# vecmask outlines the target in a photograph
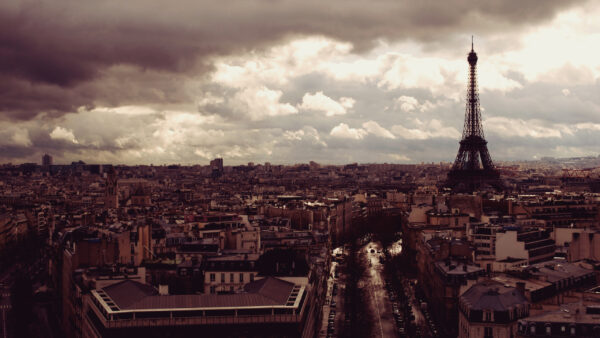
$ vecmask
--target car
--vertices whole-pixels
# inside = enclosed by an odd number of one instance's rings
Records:
[[[337,304],[336,303],[335,301],[332,301],[330,305],[330,307],[335,308]]]

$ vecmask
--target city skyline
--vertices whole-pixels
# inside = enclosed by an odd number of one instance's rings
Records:
[[[420,0],[343,1],[291,0],[128,0],[0,0],[0,338],[244,337],[249,338],[469,338],[600,337],[600,68],[600,2],[589,0]]]
[[[334,6],[323,12],[315,2],[298,5],[282,2],[267,8],[256,2],[251,10],[236,3],[229,11],[206,4],[175,6],[158,15],[159,4],[117,6],[112,1],[96,5],[14,2],[0,4],[0,12],[7,26],[3,44],[8,52],[0,56],[4,68],[0,152],[0,163],[39,162],[44,152],[53,156],[55,164],[81,160],[88,163],[159,164],[207,164],[212,158],[223,157],[228,164],[257,163],[305,163],[312,160],[324,164],[452,162],[461,136],[465,104],[468,53],[472,33],[480,59],[479,70],[483,126],[495,161],[534,160],[547,156],[560,157],[597,156],[595,140],[600,132],[600,101],[597,96],[600,70],[600,51],[590,48],[600,40],[594,18],[600,11],[600,6],[591,2],[507,2],[489,6],[460,0],[430,8],[426,6],[383,3],[373,8]],[[200,10],[211,7],[212,21]]]

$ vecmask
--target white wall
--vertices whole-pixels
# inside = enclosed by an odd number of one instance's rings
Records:
[[[501,232],[496,233],[496,260],[502,260],[508,258],[508,257],[515,258],[529,259],[528,253],[525,249],[525,242],[517,242],[517,231],[507,231],[503,233]]]

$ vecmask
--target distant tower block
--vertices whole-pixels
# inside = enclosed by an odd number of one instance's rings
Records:
[[[114,208],[114,209],[118,208],[118,181],[116,173],[114,167],[111,166],[107,173],[106,187],[105,196],[105,207],[111,209],[109,208]]]
[[[472,192],[481,188],[490,187],[497,189],[502,189],[502,184],[499,173],[495,168],[487,148],[487,141],[485,140],[481,122],[481,115],[476,73],[477,55],[474,51],[472,43],[472,48],[467,59],[470,66],[469,73],[469,81],[466,102],[466,107],[464,127],[461,141],[457,156],[451,170],[448,175],[446,185],[456,191],[461,192]]]
[[[42,166],[47,167],[51,166],[53,163],[53,157],[48,154],[44,154],[42,157]]]
[[[212,174],[212,177],[217,178],[223,175],[223,158],[217,158],[211,161],[210,162],[210,166]]]

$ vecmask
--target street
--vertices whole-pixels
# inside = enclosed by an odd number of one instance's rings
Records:
[[[333,261],[331,267],[327,285],[326,299],[323,308],[323,312],[321,329],[319,333],[319,337],[335,336],[340,330],[343,320],[343,312],[338,313],[337,309],[343,309],[343,297],[340,297],[340,288],[344,284],[340,282],[342,277],[335,278],[336,271],[339,267],[338,262]],[[334,292],[334,288],[338,289]]]
[[[404,308],[404,303],[390,294],[390,285],[386,286],[383,261],[384,257],[384,250],[379,242],[371,241],[359,248],[357,253],[358,261],[364,268],[365,273],[358,282],[358,287],[366,293],[366,307],[363,311],[371,313],[373,322],[369,337],[399,337],[398,331],[406,332],[404,326],[397,323],[394,313],[394,306]],[[319,337],[339,337],[347,320],[345,316],[349,313],[343,297],[347,281],[347,277],[344,273],[340,273],[340,263],[334,260],[331,267],[325,303],[323,310],[323,320]],[[402,241],[400,240],[391,244],[386,250],[393,256],[399,255],[402,250]],[[413,311],[417,317],[417,322],[422,324],[426,322],[412,295],[410,301]],[[334,253],[334,257],[342,251],[339,247]],[[405,279],[406,285],[399,288],[411,288]]]
[[[375,242],[370,242],[361,247],[360,254],[366,258],[360,261],[366,264],[367,274],[359,286],[366,287],[369,291],[369,305],[374,316],[376,322],[372,333],[372,337],[397,337],[395,320],[392,311],[392,305],[386,291],[384,282],[383,271],[383,266],[379,260],[382,255],[382,248],[380,244]]]

